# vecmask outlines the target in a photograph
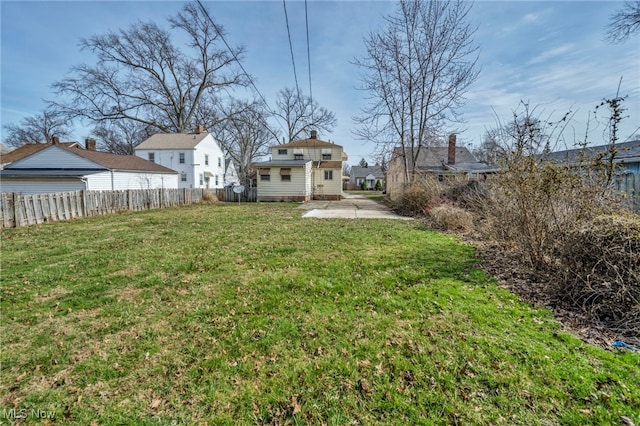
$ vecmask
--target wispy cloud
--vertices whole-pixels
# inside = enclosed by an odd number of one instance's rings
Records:
[[[542,52],[531,59],[527,61],[526,65],[533,65],[546,62],[554,59],[558,57],[565,56],[570,53],[576,50],[573,44],[564,44],[559,46]]]

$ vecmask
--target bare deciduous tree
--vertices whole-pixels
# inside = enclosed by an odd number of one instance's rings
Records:
[[[250,174],[250,168],[252,163],[261,157],[268,154],[268,146],[277,141],[276,131],[270,128],[266,120],[267,114],[258,102],[235,101],[222,110],[226,119],[217,125],[212,132],[226,153],[238,167],[238,176],[243,185]]]
[[[370,103],[355,120],[360,125],[357,134],[361,139],[384,145],[384,150],[389,151],[395,146],[400,146],[404,157],[404,182],[411,182],[415,163],[422,147],[427,146],[439,133],[448,132],[447,126],[460,120],[457,110],[464,105],[464,95],[471,84],[478,78],[476,67],[478,47],[473,44],[474,29],[465,22],[472,4],[459,0],[433,1],[405,1],[399,2],[396,14],[386,18],[387,24],[385,30],[370,34],[365,40],[366,56],[353,62],[364,71],[362,89],[369,93]]]
[[[21,120],[19,124],[8,124],[3,127],[7,133],[4,139],[4,143],[8,146],[19,147],[26,144],[47,143],[51,143],[54,136],[64,139],[71,136],[70,122],[64,115],[56,111],[48,109],[39,114],[29,116]]]
[[[276,111],[273,112],[274,115],[284,120],[287,126],[287,142],[299,139],[303,136],[308,136],[311,130],[330,133],[336,125],[337,121],[334,113],[319,105],[308,96],[301,95],[295,90],[290,88],[286,88],[279,91],[276,103]]]
[[[133,155],[136,146],[152,135],[153,133],[149,127],[133,120],[120,120],[111,122],[101,122],[94,128],[92,134],[95,138],[100,149],[107,152],[123,155]]]
[[[606,39],[613,43],[619,43],[627,40],[633,35],[640,32],[640,1],[632,1],[626,0],[624,6],[611,16],[609,25],[607,26]]]
[[[161,132],[187,132],[199,124],[211,129],[217,122],[218,117],[204,114],[200,104],[206,99],[211,100],[220,90],[246,83],[244,75],[233,67],[234,60],[243,52],[240,47],[231,52],[224,46],[218,47],[224,35],[223,28],[209,19],[195,3],[188,3],[175,16],[168,19],[171,30],[187,40],[186,46],[179,46],[174,43],[174,34],[153,22],[139,22],[127,28],[81,40],[82,49],[89,50],[97,56],[97,63],[93,65],[82,64],[72,68],[70,77],[55,83],[53,87],[58,97],[69,99],[69,102],[51,102],[71,117],[78,117],[95,122],[129,120],[137,122]],[[195,116],[198,111],[200,123],[195,123]]]

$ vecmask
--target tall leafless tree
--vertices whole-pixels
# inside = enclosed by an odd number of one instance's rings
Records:
[[[224,29],[212,20],[194,3],[188,3],[175,16],[168,19],[170,31],[153,22],[139,22],[127,28],[81,40],[81,48],[97,55],[97,63],[93,65],[82,64],[73,67],[69,77],[53,84],[53,88],[59,99],[70,99],[64,102],[51,102],[58,108],[72,117],[78,117],[96,122],[128,120],[140,123],[159,132],[187,132],[199,124],[211,129],[219,120],[214,108],[208,107],[209,114],[205,114],[201,104],[205,101],[215,100],[215,94],[222,90],[246,83],[246,76],[234,67],[234,62],[242,54],[243,48],[226,49],[226,44],[221,46],[224,36]],[[177,45],[174,41],[176,35],[187,40],[186,45]],[[197,112],[200,123],[195,122]]]
[[[284,88],[278,94],[276,102],[276,109],[272,114],[281,119],[286,123],[287,129],[287,143],[309,135],[311,130],[330,133],[337,124],[337,120],[334,113],[323,107],[320,107],[317,102],[293,89],[289,88]]]
[[[8,146],[18,147],[26,144],[47,143],[51,143],[54,135],[61,139],[69,138],[72,132],[70,126],[70,122],[65,115],[50,109],[46,109],[42,113],[26,117],[17,124],[12,123],[3,126],[6,131],[6,135],[3,142]]]
[[[153,134],[152,130],[148,126],[132,120],[119,120],[115,121],[100,122],[92,131],[92,135],[96,140],[100,150],[116,154],[125,155],[133,155],[135,147]]]
[[[606,39],[613,43],[620,43],[627,40],[640,31],[640,1],[632,1],[628,0],[624,2],[624,6],[613,14],[610,19],[610,22],[607,28]]]
[[[243,185],[251,173],[251,164],[259,158],[268,154],[268,147],[277,141],[276,131],[269,126],[266,119],[268,115],[259,102],[234,101],[222,110],[226,119],[218,124],[212,131],[225,152],[238,167],[238,176]]]
[[[404,159],[404,178],[407,183],[412,181],[412,171],[422,148],[428,145],[438,134],[451,131],[448,126],[461,120],[457,111],[465,102],[465,94],[478,75],[477,66],[478,48],[473,41],[474,29],[466,22],[472,4],[463,0],[424,1],[413,1],[401,0],[394,15],[386,17],[386,26],[382,31],[372,33],[364,40],[367,54],[353,62],[363,70],[362,89],[369,94],[370,103],[355,120],[359,127],[356,133],[361,139],[384,145],[383,150],[389,151],[395,146],[400,146]]]

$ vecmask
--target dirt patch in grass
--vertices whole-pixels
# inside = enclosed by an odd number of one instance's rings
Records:
[[[61,286],[58,286],[43,294],[34,297],[34,301],[37,303],[49,302],[56,299],[60,299],[67,295],[71,294],[73,292],[68,289]]]

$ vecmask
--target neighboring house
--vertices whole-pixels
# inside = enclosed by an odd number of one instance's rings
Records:
[[[408,148],[406,158],[401,147],[394,148],[388,167],[386,189],[389,197],[394,200],[401,196],[403,189],[406,184],[405,165],[406,160],[408,174],[431,175],[442,181],[463,181],[482,180],[488,175],[498,171],[497,167],[478,162],[467,148],[456,146],[456,135],[449,135],[449,144],[445,147],[421,147],[416,162],[416,170],[412,169],[411,164],[412,152]]]
[[[6,153],[3,151],[0,155],[0,169],[12,163],[53,145],[70,148],[75,147],[81,147],[79,143],[75,142],[59,142],[59,138],[54,136],[52,143],[26,144]],[[94,146],[94,151],[96,146],[91,144],[96,142],[92,139],[87,139],[86,141],[90,146]]]
[[[152,136],[137,146],[134,150],[136,156],[172,169],[179,173],[179,180],[178,184],[180,188],[220,188],[224,187],[225,166],[224,155],[219,145],[210,133],[204,131],[203,126],[198,126],[195,133],[160,133]]]
[[[640,140],[630,141],[631,142],[618,143],[615,145],[616,153],[614,160],[618,168],[618,172],[624,174],[628,174],[640,175]],[[546,157],[557,162],[572,165],[578,165],[581,160],[593,158],[600,154],[604,154],[609,149],[609,145],[596,146],[560,151],[553,152],[546,154]]]
[[[234,163],[232,159],[228,158],[225,161],[225,169],[224,182],[224,186],[232,186],[240,184],[240,180]]]
[[[178,177],[175,171],[132,155],[119,155],[88,150],[77,147],[67,147],[51,144],[27,156],[13,162],[0,171],[1,185],[1,192],[15,192],[25,194],[33,194],[85,190],[112,190],[178,188]]]
[[[310,138],[271,147],[271,161],[254,163],[254,167],[257,171],[257,193],[258,201],[308,201],[312,199],[338,200],[342,198],[342,164],[347,158],[342,146],[317,139],[317,131],[312,131]]]
[[[364,167],[360,166],[352,166],[350,172],[350,178],[349,183],[359,189],[364,181],[367,189],[374,189],[378,180],[384,189],[385,185],[385,174],[381,166],[378,165],[374,166],[367,166]]]
[[[620,143],[615,144],[616,152],[614,159],[616,167],[616,177],[613,183],[617,190],[627,194],[634,210],[640,213],[640,139],[628,142]],[[599,155],[604,154],[609,149],[609,145],[595,146],[554,152],[545,154],[547,158],[555,162],[571,166],[580,166],[580,163],[589,159],[595,158]]]

